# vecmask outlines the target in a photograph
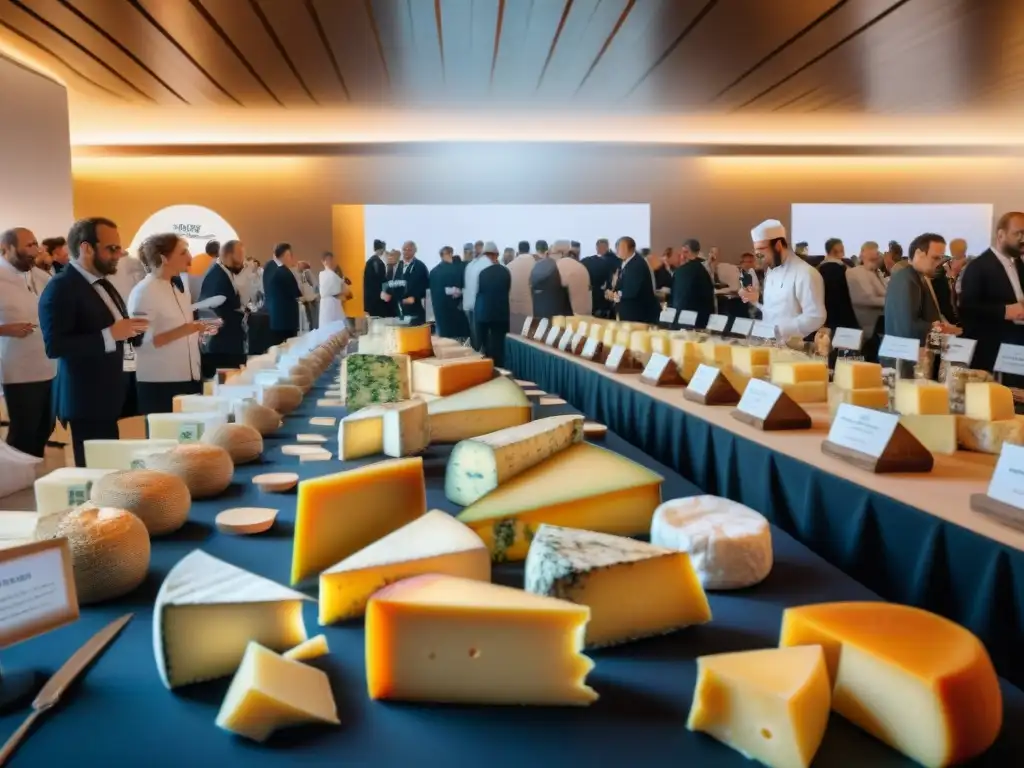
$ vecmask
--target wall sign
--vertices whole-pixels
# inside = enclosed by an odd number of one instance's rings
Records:
[[[237,233],[225,219],[216,212],[202,206],[187,204],[170,206],[151,215],[140,228],[131,242],[129,253],[135,256],[144,240],[151,235],[172,232],[177,234],[188,242],[190,252],[194,255],[203,253],[207,242],[214,240],[223,243],[228,240],[238,239]]]

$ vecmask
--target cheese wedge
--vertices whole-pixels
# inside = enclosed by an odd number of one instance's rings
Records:
[[[178,445],[177,439],[144,439],[112,440],[101,439],[84,441],[86,467],[96,469],[124,470],[143,467],[139,456],[146,454],[173,449]]]
[[[949,413],[949,393],[945,385],[929,380],[902,379],[896,381],[894,404],[895,410],[899,413],[905,415],[940,415]]]
[[[947,415],[901,415],[899,421],[927,450],[934,454],[952,455],[958,450],[957,429],[957,415],[945,414]]]
[[[1008,387],[992,382],[970,382],[965,385],[965,410],[964,415],[969,418],[985,421],[999,421],[1013,419],[1015,415],[1012,392]]]
[[[227,416],[232,414],[235,402],[231,398],[191,394],[174,396],[171,407],[175,413],[198,412],[218,412]]]
[[[430,573],[404,580],[380,590],[368,603],[365,626],[367,684],[370,698],[457,703],[523,705],[588,705],[599,697],[584,682],[594,663],[581,653],[589,608],[503,586]]]
[[[227,415],[222,412],[185,412],[181,413],[151,413],[147,417],[149,439],[161,439],[174,440],[179,443],[198,442],[206,432],[227,423]]]
[[[40,517],[84,504],[89,501],[93,483],[114,471],[110,469],[93,469],[69,467],[60,467],[34,481],[34,492],[36,504],[36,513]]]
[[[505,377],[498,377],[480,385],[428,403],[432,443],[453,443],[529,422],[532,414],[532,407],[529,399],[515,382]]]
[[[525,562],[525,587],[528,592],[567,600],[590,608],[591,618],[586,627],[586,647],[600,647],[667,633],[695,624],[705,623],[712,618],[707,598],[686,553],[656,546],[629,538],[550,525],[540,525],[534,536]]]
[[[827,384],[829,380],[827,362],[823,360],[819,361],[778,361],[773,363],[771,367],[771,381],[777,385],[794,384],[800,384],[816,382]],[[824,396],[820,402],[825,401]]]
[[[834,384],[842,389],[849,390],[874,389],[883,388],[882,369],[881,364],[859,361],[840,360],[836,361],[833,379]]]
[[[399,580],[424,573],[436,573],[489,582],[491,577],[491,563],[489,551],[477,534],[444,511],[433,510],[376,541],[320,574],[319,624],[324,625],[363,616],[368,599],[380,589]]]
[[[828,383],[825,379],[824,381],[812,381],[796,383],[780,384],[780,388],[796,403],[826,403],[828,398]]]
[[[301,481],[298,487],[291,579],[293,584],[315,575],[394,530],[423,515],[426,510],[425,484],[422,458],[411,458],[387,460],[344,472]]]
[[[421,358],[433,356],[433,345],[431,339],[431,329],[430,325],[408,326],[394,324],[384,326],[384,342],[386,354],[405,354],[413,358]]]
[[[494,362],[488,358],[463,358],[447,359],[430,358],[422,360],[415,360],[412,364],[412,391],[441,396],[447,396],[486,382],[494,376]]]
[[[329,648],[325,634],[321,634],[313,637],[296,646],[283,654],[284,658],[300,661],[307,661],[329,654]]]
[[[450,501],[463,506],[468,506],[517,475],[570,446],[583,440],[583,418],[580,414],[548,417],[460,442],[454,448],[446,466],[445,495]]]
[[[879,602],[818,603],[784,610],[780,646],[822,645],[833,686],[832,708],[855,724],[922,765],[937,768],[965,762],[987,750],[996,739],[1002,724],[1002,702],[998,679],[984,646],[968,630],[940,616],[912,607]]]
[[[252,641],[247,647],[243,658],[224,699],[216,720],[218,727],[262,743],[277,730],[308,723],[339,724],[336,704],[327,675],[321,670],[282,656]]]
[[[536,529],[543,523],[624,535],[648,533],[654,511],[660,503],[662,477],[642,466],[608,450],[586,443],[580,443],[556,454],[546,461],[523,472],[461,512],[457,517],[476,531],[488,546],[495,562],[523,560]]]
[[[957,435],[959,446],[968,450],[998,455],[1002,450],[1003,444],[1024,445],[1024,417],[1019,416],[1010,419],[997,421],[988,421],[957,416]]]
[[[385,455],[396,458],[414,455],[423,452],[430,444],[430,432],[427,405],[423,399],[415,398],[383,407],[382,412],[382,448]]]
[[[236,671],[250,642],[256,642],[273,649],[287,650],[307,639],[302,613],[303,602],[310,600],[307,596],[211,556],[196,549],[177,563],[166,576],[156,597],[153,625],[154,652],[159,676],[168,689],[231,675]]]
[[[811,645],[802,647],[758,650],[707,656],[697,658],[698,677],[687,725],[688,730],[707,733],[745,756],[771,768],[809,768],[824,736],[830,712],[830,685],[823,652],[820,646]]]
[[[724,367],[728,367],[732,365],[732,353],[734,349],[733,345],[723,343],[712,340],[708,340],[699,344],[702,358],[705,363],[712,365]]]
[[[383,452],[383,418],[384,408],[380,406],[369,406],[344,417],[339,424],[338,433],[338,458],[344,461],[375,455]]]
[[[760,377],[766,372],[771,362],[771,347],[749,347],[737,346],[732,348],[731,359],[732,366],[751,377]]]
[[[345,396],[345,404],[350,412],[374,404],[397,402],[410,398],[410,359],[403,355],[382,355],[356,354],[345,357],[342,364],[342,390]]]

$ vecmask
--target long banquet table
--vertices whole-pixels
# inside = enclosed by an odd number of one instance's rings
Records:
[[[336,450],[336,430],[309,426],[313,415],[344,415],[341,409],[315,408],[324,386],[314,389],[277,435],[267,438],[264,463],[237,468],[233,485],[222,498],[194,503],[187,526],[174,535],[154,540],[149,578],[138,591],[115,602],[84,608],[79,622],[9,649],[2,656],[7,669],[43,668],[51,673],[97,630],[124,612],[134,612],[135,618],[68,694],[59,708],[46,714],[12,759],[11,766],[98,766],[151,768],[260,767],[277,765],[471,768],[555,764],[618,766],[684,763],[709,768],[745,768],[752,763],[706,736],[690,733],[684,728],[695,682],[695,656],[776,645],[782,610],[790,605],[837,600],[872,600],[878,597],[779,529],[773,529],[775,566],[767,580],[753,589],[709,595],[714,617],[708,625],[592,653],[597,666],[588,679],[602,698],[588,709],[420,705],[369,701],[366,693],[362,621],[318,628],[314,603],[304,610],[309,634],[326,633],[332,653],[311,663],[328,673],[339,709],[340,727],[312,726],[283,731],[261,746],[218,729],[213,723],[230,679],[168,691],[159,682],[153,657],[152,604],[163,577],[180,558],[196,548],[284,584],[289,577],[295,496],[259,494],[249,482],[256,473],[287,470],[308,478],[374,461],[300,463],[280,451],[299,433],[321,431],[332,436],[327,449]],[[834,714],[814,766],[908,768],[914,764]],[[1004,768],[1024,754],[1024,692],[1003,680],[1005,723],[999,742],[976,764]],[[271,532],[247,538],[218,533],[212,523],[217,512],[231,506],[278,506],[282,512]],[[610,432],[601,444],[664,474],[664,499],[697,494],[697,487]],[[450,449],[436,446],[425,455],[429,507],[457,511],[443,496],[444,467]],[[522,565],[506,564],[495,568],[495,581],[521,587]],[[0,717],[0,740],[15,731],[26,711]],[[574,411],[566,406],[536,407],[538,416]]]
[[[821,403],[804,406],[814,420],[811,431],[763,432],[733,419],[730,407],[701,405],[684,400],[681,388],[647,386],[634,374],[613,374],[600,365],[519,336],[507,336],[505,365],[518,377],[556,394],[706,491],[748,504],[827,560],[886,599],[932,610],[967,626],[984,640],[1001,674],[1021,686],[1024,679],[1024,533],[1002,525],[969,509],[970,494],[985,492],[996,461],[993,456],[960,451],[954,456],[937,456],[932,474],[875,475],[820,453],[820,445],[828,431],[828,407]]]

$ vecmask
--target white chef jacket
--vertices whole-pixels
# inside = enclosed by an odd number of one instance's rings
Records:
[[[783,340],[794,336],[805,337],[815,332],[824,325],[826,318],[823,281],[819,272],[797,255],[791,253],[783,264],[771,270],[764,279],[763,304],[757,306],[762,310],[764,321],[774,324]]]
[[[44,271],[34,267],[28,272],[20,272],[4,258],[0,258],[0,325],[16,323],[31,323],[37,326],[29,335],[23,338],[0,336],[0,383],[11,384],[41,382],[53,379],[56,373],[56,362],[49,359],[45,352],[43,336],[39,327],[39,316],[38,309],[39,297],[50,278]]]
[[[159,279],[150,274],[131,290],[127,303],[129,314],[142,313],[149,322],[149,327],[144,336],[142,345],[137,348],[137,380],[141,382],[181,382],[201,380],[200,367],[199,334],[191,334],[158,348],[154,347],[154,337],[165,333],[193,320],[191,308],[192,301],[188,281],[183,279],[184,292],[179,291],[171,282]]]
[[[462,297],[462,302],[463,310],[467,312],[471,312],[475,311],[475,302],[478,291],[479,283],[479,275],[485,268],[491,266],[492,263],[489,258],[481,254],[473,259],[465,268],[463,273],[464,283]]]

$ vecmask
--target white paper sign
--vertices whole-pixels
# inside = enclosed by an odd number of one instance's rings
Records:
[[[521,330],[521,335],[524,336],[529,337],[530,330],[533,322],[532,316],[526,316],[523,326]]]
[[[536,331],[533,337],[534,339],[539,341],[544,339],[550,324],[549,318],[542,318],[538,324]]]
[[[837,328],[832,341],[833,348],[857,351],[861,351],[863,340],[863,331],[860,329],[842,328]]]
[[[899,422],[899,415],[843,403],[839,406],[827,439],[834,444],[878,458],[883,454]]]
[[[752,378],[748,382],[737,408],[741,411],[755,418],[763,420],[767,419],[782,393],[781,388],[760,379]]]
[[[751,335],[756,338],[774,340],[776,336],[775,328],[774,324],[766,321],[755,321],[752,326]],[[734,323],[734,332],[736,329],[736,324],[739,320],[738,318]]]
[[[562,351],[568,351],[571,347],[575,338],[575,335],[566,330],[563,334],[558,343],[558,349]]]
[[[897,337],[890,335],[885,335],[881,343],[878,354],[879,358],[889,358],[917,363],[919,359],[920,343],[918,339],[912,338]]]
[[[724,332],[728,322],[728,316],[717,314],[713,314],[708,317],[707,330],[715,332]]]
[[[677,310],[673,308],[667,308],[660,313],[659,319],[660,323],[671,324],[675,323],[675,321]]]
[[[672,362],[671,358],[661,353],[652,353],[642,374],[643,378],[653,381],[660,379],[665,370]]]
[[[697,321],[697,312],[688,310],[681,310],[679,314],[678,324],[682,326],[691,327],[695,326]]]
[[[751,334],[753,327],[753,320],[750,318],[740,318],[738,317],[733,319],[733,323],[730,332],[745,337]],[[774,337],[774,329],[773,331],[773,339]]]
[[[66,539],[61,539],[30,543],[2,550],[0,558],[0,648],[4,648],[78,619],[78,603],[75,591],[70,551]]]
[[[598,345],[601,343],[597,338],[589,338],[584,346],[581,356],[589,360],[593,359],[597,352]]]
[[[700,364],[690,381],[687,389],[704,397],[717,378],[720,372],[718,368],[704,364]]]
[[[968,339],[951,335],[946,335],[946,349],[942,358],[949,362],[970,365],[973,357],[977,342],[972,339]]]
[[[995,372],[1019,375],[1024,375],[1024,346],[1007,344],[1003,343],[1000,346],[994,367]]]
[[[551,328],[547,335],[545,340],[545,344],[549,346],[554,346],[557,341],[559,337],[559,333],[564,329],[556,328]]]
[[[615,345],[609,353],[605,363],[606,367],[613,370],[617,369],[621,363],[627,349],[622,345]]]
[[[988,497],[1020,509],[1024,509],[1024,447],[1008,443],[1004,444],[988,489]]]

